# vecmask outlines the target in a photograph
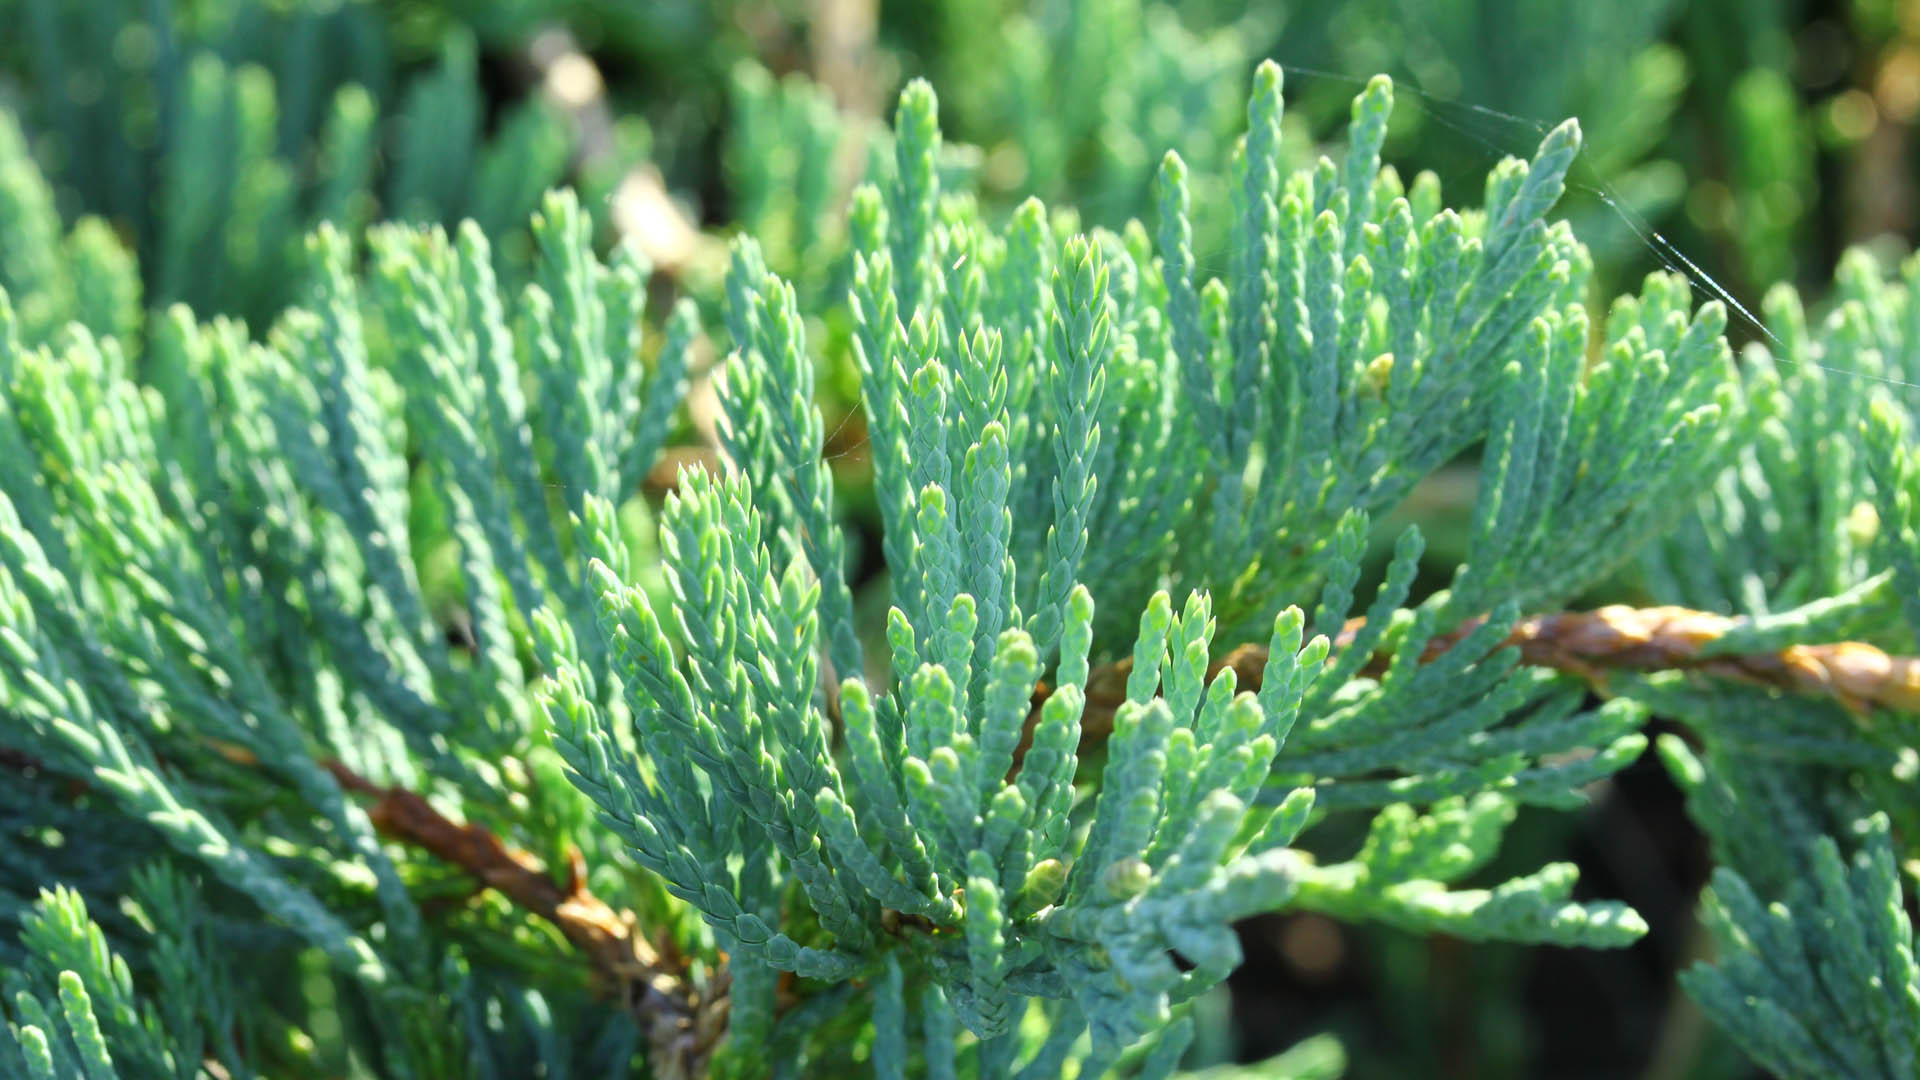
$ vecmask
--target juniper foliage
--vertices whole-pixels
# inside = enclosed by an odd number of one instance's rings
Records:
[[[1781,1076],[1902,1076],[1912,1073],[1919,987],[1899,861],[1910,857],[1916,819],[1910,791],[1917,738],[1911,707],[1867,711],[1858,699],[1815,703],[1726,686],[1709,693],[1666,674],[1643,679],[1630,693],[1663,714],[1684,719],[1698,742],[1663,736],[1658,749],[1712,843],[1720,866],[1705,907],[1722,959],[1683,976],[1689,991],[1761,1064]],[[1920,530],[1916,530],[1913,419],[1920,261],[1907,260],[1891,276],[1865,251],[1844,258],[1826,311],[1809,314],[1792,288],[1771,291],[1763,308],[1771,341],[1748,349],[1744,375],[1761,421],[1733,464],[1697,501],[1692,513],[1642,559],[1648,578],[1664,594],[1698,607],[1747,616],[1746,626],[1719,644],[1728,651],[1843,639],[1911,656],[1920,626]],[[1831,672],[1837,684],[1857,694],[1878,683],[1914,686],[1911,660],[1865,660]]]
[[[37,91],[13,104],[35,139],[25,147],[11,117],[0,121],[0,208],[11,245],[0,281],[16,299],[25,338],[37,344],[73,318],[103,332],[86,300],[102,303],[90,264],[65,273],[57,258],[61,217],[78,222],[73,245],[103,246],[84,237],[114,225],[137,252],[144,293],[158,304],[185,302],[201,315],[233,314],[263,325],[297,297],[303,236],[322,222],[354,234],[378,218],[453,224],[471,218],[509,255],[523,255],[523,226],[545,189],[570,177],[575,138],[552,108],[537,99],[521,101],[490,124],[479,83],[477,45],[470,32],[451,32],[423,63],[405,65],[408,46],[375,4],[192,4],[115,1],[77,6],[49,0],[18,0],[5,8],[14,35],[0,49],[0,67]],[[97,292],[76,306],[72,290]],[[30,149],[39,171],[22,161]]]
[[[1664,274],[1590,318],[1587,252],[1550,214],[1580,142],[1571,122],[1489,176],[1479,209],[1447,209],[1432,174],[1406,182],[1379,162],[1393,88],[1379,78],[1354,101],[1345,153],[1292,169],[1281,136],[1281,70],[1260,66],[1224,186],[1236,248],[1224,268],[1195,258],[1193,181],[1177,153],[1159,167],[1157,224],[1087,232],[1031,200],[997,222],[943,173],[935,96],[919,81],[902,92],[882,177],[852,196],[846,295],[807,303],[750,237],[732,247],[716,376],[722,464],[682,470],[658,515],[635,492],[670,435],[705,329],[687,302],[660,328],[646,314],[647,269],[629,248],[599,259],[578,200],[550,193],[534,218],[531,281],[503,288],[483,228],[319,229],[303,247],[299,302],[262,334],[173,307],[140,326],[131,259],[101,240],[88,247],[114,302],[65,300],[23,275],[0,310],[0,745],[19,782],[1,788],[8,1039],[0,1065],[24,1075],[526,1075],[710,1069],[715,1075],[1169,1076],[1192,1036],[1191,1008],[1241,961],[1234,919],[1290,909],[1483,940],[1617,948],[1646,932],[1622,903],[1574,899],[1570,864],[1490,877],[1488,867],[1520,807],[1566,808],[1643,751],[1650,707],[1688,716],[1683,690],[1729,709],[1755,695],[1652,677],[1594,707],[1581,680],[1521,663],[1505,639],[1517,613],[1570,602],[1659,536],[1714,536],[1788,431],[1778,376],[1735,370],[1721,311]],[[392,831],[396,789],[535,857],[633,919],[685,983],[725,998],[725,1040],[690,1057],[646,1025],[657,999],[603,994],[554,928]],[[1747,647],[1847,628],[1920,572],[1900,415],[1881,405],[1860,490],[1878,492],[1894,569],[1862,579],[1851,548],[1779,595],[1800,613],[1745,626]],[[1796,934],[1913,985],[1883,829],[1869,825],[1858,865],[1819,847],[1813,925],[1766,913],[1767,950]],[[887,618],[869,623],[816,397],[820,324],[849,326],[879,521]],[[1355,597],[1372,528],[1436,468],[1482,447],[1469,553],[1445,591],[1413,599],[1423,540],[1407,529],[1370,601]],[[1813,983],[1758,985],[1751,893],[1731,875],[1718,887],[1728,966],[1693,985],[1724,1024],[1804,1011]],[[1826,775],[1894,768],[1874,742],[1768,731]],[[1834,1061],[1895,1063],[1906,997],[1864,1013],[1839,995],[1832,1006],[1876,1040],[1838,1047]],[[1668,760],[1724,784],[1766,779],[1667,747]],[[1246,644],[1266,647],[1257,681],[1217,661]],[[1322,1076],[1331,1058],[1315,1043],[1277,1067]],[[1125,671],[1111,703],[1099,674]]]

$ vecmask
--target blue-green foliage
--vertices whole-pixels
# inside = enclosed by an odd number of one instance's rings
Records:
[[[828,92],[795,74],[777,82],[759,65],[743,62],[731,74],[733,121],[728,130],[727,170],[736,202],[732,216],[745,234],[755,237],[774,266],[795,277],[805,275],[808,295],[825,284],[821,278],[835,266],[846,238],[832,209],[843,188],[845,125]]]
[[[517,266],[528,258],[523,224],[545,190],[569,174],[574,137],[552,107],[524,100],[490,123],[478,79],[476,46],[470,33],[449,34],[428,70],[404,78],[394,34],[378,4],[176,4],[114,0],[77,6],[50,0],[10,0],[3,12],[14,33],[0,50],[0,63],[33,90],[7,105],[21,113],[57,199],[37,206],[0,194],[6,230],[59,228],[55,209],[73,219],[87,213],[112,223],[138,254],[146,293],[158,302],[185,302],[201,315],[234,314],[263,325],[297,297],[302,236],[323,221],[354,233],[377,216],[425,222],[475,220]],[[27,303],[42,281],[21,279],[26,266],[10,265],[0,275],[19,307],[29,341],[75,317],[102,331],[92,316],[118,313],[109,296],[44,317]],[[0,123],[0,172],[21,168],[11,115]],[[69,274],[74,287],[85,289],[104,279],[86,264]],[[32,261],[56,261],[59,243],[42,241]],[[124,334],[138,325],[124,320],[111,328]]]
[[[1793,290],[1782,286],[1768,294],[1762,309],[1774,348],[1749,348],[1746,379],[1759,421],[1737,461],[1698,502],[1698,513],[1649,553],[1650,583],[1663,595],[1710,610],[1770,616],[1842,594],[1867,582],[1885,562],[1875,558],[1872,468],[1886,458],[1863,452],[1858,429],[1876,398],[1904,417],[1913,407],[1913,345],[1919,338],[1909,297],[1920,268],[1909,262],[1898,280],[1887,283],[1869,255],[1854,251],[1842,262],[1834,306],[1817,320],[1811,319]],[[1830,628],[1843,634],[1872,628],[1841,623]]]
[[[993,212],[1030,195],[1067,204],[1091,223],[1120,223],[1153,207],[1153,170],[1169,148],[1196,164],[1202,199],[1223,202],[1230,182],[1224,167],[1240,124],[1240,80],[1254,61],[1259,18],[1238,26],[1223,14],[1187,20],[1168,6],[1134,0],[1100,0],[1069,5],[1000,0],[990,3],[929,3],[916,10],[912,24],[886,28],[906,39],[931,31],[938,48],[920,53],[948,100],[953,140],[939,147],[939,167],[950,189],[973,189]],[[726,162],[736,223],[763,245],[769,262],[809,299],[842,270],[848,237],[836,209],[846,188],[858,180],[879,181],[892,152],[886,129],[836,114],[828,90],[794,73],[775,81],[756,63],[742,63],[733,70]],[[1202,225],[1204,250],[1223,251],[1230,222],[1213,214]]]
[[[1281,178],[1276,159],[1280,73],[1258,74],[1240,182],[1243,241],[1229,281],[1198,284],[1186,248],[1184,166],[1167,159],[1161,253],[1137,224],[1123,234],[1060,235],[1036,202],[990,229],[967,200],[941,197],[934,95],[921,83],[901,94],[891,179],[854,196],[851,304],[892,603],[884,664],[864,656],[845,596],[846,559],[810,396],[813,362],[792,286],[768,271],[759,246],[738,241],[728,284],[732,352],[720,391],[731,474],[684,473],[662,521],[673,599],[665,611],[609,567],[596,567],[600,632],[634,726],[629,737],[579,638],[551,624],[542,645],[558,669],[545,706],[575,779],[641,863],[702,914],[734,964],[735,1036],[778,1038],[769,969],[873,986],[871,1063],[885,1077],[920,1059],[931,1074],[1053,1075],[1067,1059],[1098,1076],[1131,1044],[1177,1034],[1182,1006],[1239,963],[1230,920],[1259,910],[1308,909],[1472,937],[1618,946],[1645,931],[1622,905],[1572,902],[1573,869],[1557,864],[1484,890],[1449,888],[1487,863],[1519,804],[1577,805],[1579,789],[1638,756],[1643,711],[1626,701],[1583,712],[1579,686],[1527,669],[1499,647],[1516,605],[1562,601],[1601,575],[1657,524],[1669,493],[1712,476],[1736,430],[1718,307],[1693,315],[1677,282],[1658,277],[1611,317],[1606,361],[1585,380],[1584,254],[1568,232],[1543,222],[1578,140],[1571,126],[1555,133],[1533,165],[1506,163],[1488,183],[1488,211],[1455,215],[1423,179],[1418,213],[1376,159],[1391,92],[1380,80],[1356,104],[1348,161]],[[1409,532],[1357,638],[1330,657],[1328,639],[1350,612],[1368,513],[1386,511],[1426,472],[1477,441],[1489,444],[1474,556],[1454,591],[1407,607],[1421,542]],[[1090,661],[1121,654],[1134,665],[1100,756],[1081,756]],[[1375,812],[1367,843],[1350,861],[1319,865],[1291,845],[1329,810]],[[1257,694],[1208,661],[1249,636],[1270,650]],[[1435,637],[1492,608],[1493,616],[1433,664],[1419,661]],[[969,1055],[925,1032],[968,1030]],[[846,1048],[816,1046],[820,1069]],[[1074,783],[1098,762],[1098,789]]]
[[[1722,956],[1686,977],[1689,990],[1758,1062],[1782,1076],[1910,1074],[1916,1024],[1910,1004],[1920,992],[1887,823],[1906,836],[1919,823],[1910,794],[1916,732],[1911,720],[1913,672],[1843,656],[1831,676],[1842,695],[1820,703],[1735,684],[1705,688],[1673,673],[1642,678],[1619,689],[1661,714],[1683,719],[1700,739],[1694,746],[1666,735],[1658,747],[1722,864],[1706,909]],[[1689,605],[1746,617],[1714,647],[1722,652],[1771,651],[1806,642],[1851,641],[1910,656],[1920,627],[1920,532],[1915,529],[1916,470],[1913,463],[1914,343],[1920,341],[1920,310],[1913,301],[1920,262],[1908,261],[1891,281],[1864,252],[1843,258],[1832,305],[1811,317],[1791,288],[1776,288],[1763,304],[1771,347],[1749,346],[1744,381],[1757,423],[1729,469],[1692,501],[1691,512],[1641,560],[1654,592]],[[1868,703],[1846,697],[1876,683],[1892,693],[1867,717]]]
[[[0,784],[0,914],[10,921],[6,1069],[31,1075],[189,1075],[209,1058],[234,1075],[610,1073],[630,1069],[643,1033],[623,1004],[594,996],[551,933],[423,852],[384,842],[342,772],[410,789],[557,867],[580,855],[594,891],[684,958],[691,985],[728,994],[719,1075],[1168,1076],[1194,1034],[1187,1006],[1240,963],[1234,919],[1293,909],[1475,939],[1618,947],[1646,932],[1623,904],[1574,900],[1570,865],[1489,881],[1489,865],[1520,806],[1566,807],[1641,752],[1650,708],[1700,724],[1705,756],[1663,745],[1726,861],[1766,889],[1795,879],[1744,823],[1764,806],[1790,838],[1838,834],[1864,814],[1836,776],[1896,777],[1900,731],[1849,739],[1804,701],[1669,678],[1623,679],[1596,709],[1577,679],[1527,666],[1503,643],[1518,612],[1573,599],[1713,492],[1679,541],[1727,545],[1725,523],[1800,441],[1832,453],[1844,408],[1788,401],[1776,374],[1735,375],[1718,304],[1695,309],[1678,279],[1656,275],[1592,329],[1586,251],[1550,214],[1580,142],[1571,123],[1489,177],[1481,210],[1446,210],[1432,175],[1405,185],[1379,162],[1393,88],[1377,79],[1354,101],[1345,154],[1283,168],[1280,69],[1256,72],[1245,138],[1211,188],[1169,153],[1158,172],[1159,221],[1085,233],[1033,200],[999,223],[950,186],[932,89],[908,85],[874,182],[852,196],[845,302],[825,274],[797,289],[749,237],[733,244],[718,387],[721,467],[682,470],[655,527],[633,493],[672,431],[700,328],[686,301],[659,327],[648,316],[648,267],[628,248],[599,258],[579,200],[549,193],[533,216],[528,284],[504,289],[485,229],[318,228],[293,259],[296,304],[261,335],[175,307],[141,324],[133,261],[88,225],[66,246],[1,259],[0,536],[0,744],[26,795]],[[1733,637],[1753,649],[1862,625],[1901,635],[1896,598],[1920,581],[1920,495],[1891,398],[1842,494],[1874,492],[1881,538],[1835,550],[1802,585],[1767,580],[1795,526],[1770,517],[1748,565],[1783,598]],[[1414,600],[1422,537],[1407,530],[1369,603],[1355,597],[1371,525],[1442,464],[1481,448],[1469,554],[1447,590]],[[859,377],[879,520],[885,626],[864,626],[854,546],[839,514],[815,377],[844,339]],[[1822,848],[1818,895],[1793,902],[1860,927],[1793,931],[1905,979],[1882,847],[1852,877]],[[1777,998],[1781,1015],[1857,1018],[1831,1060],[1896,1065],[1898,1009],[1861,1014],[1846,990],[1817,1002],[1736,962],[1695,984],[1736,1031],[1743,997]],[[55,244],[50,195],[0,144],[1,227]],[[1193,192],[1228,191],[1236,245],[1219,278],[1193,256]],[[1893,350],[1910,308],[1872,277],[1841,319]],[[1786,768],[1747,770],[1730,709],[1758,715]],[[104,843],[105,821],[149,852],[138,875],[72,849]],[[1345,858],[1307,854],[1329,818],[1365,832]],[[1216,660],[1246,644],[1267,649],[1256,687]],[[1121,701],[1103,698],[1094,665],[1129,660]],[[400,174],[421,192],[458,180],[426,164]],[[1808,480],[1815,532],[1841,518]],[[800,233],[776,257],[818,262]]]
[[[1706,902],[1707,919],[1720,953],[1717,967],[1701,965],[1681,977],[1688,990],[1747,1052],[1783,1078],[1913,1076],[1920,1047],[1920,967],[1915,964],[1913,930],[1907,915],[1886,817],[1877,815],[1861,822],[1858,854],[1844,860],[1833,838],[1822,836],[1805,858],[1805,876],[1795,881],[1782,902],[1766,904],[1737,871],[1721,869]]]
[[[28,153],[23,133],[13,115],[0,112],[0,222],[9,241],[0,257],[0,287],[19,298],[16,331],[28,341],[41,342],[71,322],[80,323],[97,336],[129,337],[140,327],[142,295],[139,271],[104,219],[86,217],[69,232],[64,230],[52,190]]]
[[[33,764],[12,780],[4,862],[74,886],[29,909],[24,881],[6,905],[30,964],[10,991],[26,1062],[134,1076],[191,1075],[208,1059],[236,1074],[300,1075],[344,1067],[346,1044],[314,1045],[330,996],[357,1002],[361,1039],[394,1075],[517,1075],[564,1044],[580,1063],[625,1061],[639,1032],[567,976],[500,981],[502,971],[552,969],[555,947],[498,904],[478,908],[465,926],[430,924],[422,905],[455,886],[442,868],[379,842],[369,817],[322,763],[334,758],[373,782],[421,789],[557,864],[576,846],[606,867],[613,856],[580,827],[586,809],[560,775],[528,692],[527,625],[555,611],[595,633],[584,571],[590,556],[627,567],[618,509],[669,434],[695,329],[683,309],[660,338],[642,323],[647,272],[625,251],[603,263],[588,246],[583,212],[571,195],[548,195],[532,225],[541,249],[535,284],[503,297],[483,233],[385,227],[370,236],[364,279],[348,239],[325,227],[306,246],[302,301],[259,343],[230,321],[198,322],[180,305],[152,319],[142,382],[116,339],[73,326],[48,347],[24,344],[11,305],[0,302],[0,437],[10,449],[0,512],[0,634],[8,751]],[[266,1037],[239,1038],[233,1010],[299,955],[323,958],[318,981],[242,1018]],[[82,905],[87,902],[161,990],[139,1004]],[[69,780],[88,784],[85,815],[52,810]],[[116,865],[95,826],[112,820],[132,848]],[[138,898],[144,927],[105,917],[126,894]],[[641,911],[650,900],[616,880],[595,882]],[[238,925],[249,961],[226,964]],[[68,872],[79,844],[100,863]],[[131,883],[123,876],[135,859],[154,866]]]
[[[1717,305],[1692,316],[1679,283],[1662,277],[1611,315],[1601,374],[1581,381],[1587,320],[1580,307],[1588,260],[1569,232],[1544,221],[1579,142],[1571,125],[1555,131],[1532,166],[1509,161],[1488,180],[1488,210],[1464,215],[1440,208],[1434,180],[1423,177],[1408,198],[1376,157],[1392,94],[1381,80],[1355,103],[1350,154],[1281,180],[1279,69],[1266,67],[1255,84],[1236,200],[1241,241],[1226,280],[1201,281],[1190,247],[1186,169],[1175,155],[1162,166],[1159,257],[1141,227],[1056,247],[1036,203],[1020,209],[1002,237],[965,220],[929,229],[932,144],[912,156],[912,128],[902,125],[899,181],[920,221],[906,220],[899,199],[856,199],[855,320],[882,515],[893,534],[929,465],[900,470],[916,440],[909,393],[930,361],[963,385],[961,339],[1000,337],[1014,550],[1047,552],[1017,593],[1044,652],[1066,581],[1092,580],[1126,611],[1165,579],[1214,589],[1230,629],[1256,635],[1283,602],[1312,588],[1337,525],[1352,512],[1376,516],[1394,507],[1420,479],[1474,443],[1492,440],[1473,557],[1454,609],[1473,614],[1509,597],[1531,605],[1563,601],[1613,567],[1656,523],[1666,496],[1702,476],[1734,433]],[[897,582],[909,576],[908,553],[889,542],[889,568]],[[960,468],[972,438],[947,438],[949,467]],[[982,291],[979,311],[953,310],[951,299]],[[935,318],[915,297],[949,297]],[[861,233],[889,235],[883,252]],[[1080,549],[1082,528],[1103,541]],[[956,199],[942,215],[966,214]]]

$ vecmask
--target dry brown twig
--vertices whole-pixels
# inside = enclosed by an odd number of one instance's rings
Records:
[[[1709,647],[1745,620],[1672,606],[1641,608],[1613,605],[1590,612],[1534,615],[1520,619],[1502,644],[1519,648],[1522,663],[1547,667],[1582,678],[1604,696],[1611,671],[1687,670],[1788,692],[1833,698],[1858,716],[1876,709],[1920,712],[1920,658],[1893,656],[1873,646],[1856,642],[1793,646],[1774,652],[1713,655]],[[1115,710],[1124,702],[1131,659],[1095,668],[1089,678],[1082,727],[1082,744],[1103,739],[1111,732]],[[1211,665],[1208,678],[1228,667],[1235,670],[1238,689],[1259,690],[1268,654],[1265,646],[1242,645]],[[1430,643],[1421,659],[1427,663],[1446,653],[1484,620],[1476,619]],[[1334,643],[1337,648],[1351,644],[1364,619],[1350,620]],[[1029,734],[1051,689],[1044,684],[1035,692]]]
[[[566,881],[557,884],[530,854],[509,847],[495,834],[479,825],[454,823],[415,791],[373,783],[337,760],[324,764],[345,790],[375,798],[367,814],[377,830],[459,867],[483,885],[497,890],[520,908],[553,924],[588,961],[598,977],[620,995],[647,1037],[652,1072],[665,1080],[693,1080],[706,1075],[706,1062],[725,1030],[728,1011],[727,976],[724,970],[704,987],[696,985],[676,955],[671,961],[641,935],[628,914],[618,913],[587,890],[586,868],[577,850],[569,852]]]

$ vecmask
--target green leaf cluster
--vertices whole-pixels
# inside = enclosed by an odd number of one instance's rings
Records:
[[[1901,1073],[1910,1054],[1911,946],[1880,808],[1905,826],[1906,723],[1858,732],[1838,706],[1681,673],[1620,678],[1596,704],[1584,680],[1522,663],[1506,637],[1520,614],[1568,603],[1636,559],[1661,598],[1750,615],[1717,649],[1766,652],[1855,632],[1898,650],[1920,624],[1920,478],[1910,454],[1911,288],[1851,262],[1835,313],[1814,333],[1785,293],[1769,304],[1784,361],[1735,367],[1721,310],[1666,274],[1589,316],[1590,255],[1553,212],[1581,142],[1572,122],[1489,175],[1477,209],[1448,209],[1432,173],[1406,181],[1380,161],[1394,88],[1377,78],[1352,102],[1345,153],[1285,168],[1281,68],[1261,64],[1222,175],[1196,182],[1178,152],[1160,161],[1155,223],[1091,230],[1031,199],[1002,219],[956,183],[930,85],[911,82],[846,217],[844,282],[806,229],[733,243],[710,371],[695,370],[708,333],[693,302],[650,303],[655,278],[634,247],[601,254],[579,197],[539,196],[522,275],[481,225],[317,227],[287,259],[291,307],[257,329],[176,306],[143,316],[139,274],[158,271],[88,224],[64,240],[46,183],[0,132],[0,691],[1,916],[9,920],[3,1069],[27,1075],[611,1075],[658,1049],[629,1002],[599,994],[559,933],[424,851],[392,841],[357,794],[395,786],[581,880],[684,960],[684,978],[729,995],[716,1075],[1169,1076],[1193,1036],[1192,1004],[1241,962],[1235,919],[1297,910],[1480,941],[1623,947],[1647,930],[1623,903],[1577,898],[1569,863],[1512,871],[1495,858],[1522,807],[1567,809],[1644,750],[1648,715],[1682,718],[1700,741],[1660,744],[1726,866],[1711,908],[1726,960],[1690,981],[1708,1011],[1782,1070]],[[1374,527],[1438,468],[1478,449],[1468,552],[1444,590],[1415,597],[1424,541],[1408,528],[1364,606],[1361,565]],[[836,362],[856,370],[879,541],[861,552],[827,449],[819,383]],[[681,470],[662,507],[638,496],[697,375],[712,378],[718,464]],[[832,129],[817,103],[742,77],[744,94],[817,136],[785,172],[808,186],[793,210],[754,209],[766,222],[817,220]],[[1226,191],[1234,245],[1218,268],[1194,256],[1195,192]],[[396,174],[424,193],[461,187],[445,156]],[[168,209],[165,228],[240,221],[215,201]],[[1338,1058],[1317,1043],[1275,1069],[1322,1076]],[[1240,645],[1266,649],[1257,678],[1221,662]],[[420,118],[459,110],[424,90]]]

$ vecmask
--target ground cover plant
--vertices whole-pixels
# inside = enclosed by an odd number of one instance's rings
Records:
[[[1171,1076],[1204,1064],[1208,1019],[1246,953],[1235,923],[1276,912],[1471,943],[1620,951],[1648,935],[1643,915],[1559,857],[1510,850],[1517,822],[1574,818],[1624,769],[1655,761],[1680,789],[1718,867],[1701,909],[1715,947],[1681,982],[1733,1046],[1776,1076],[1911,1076],[1920,1006],[1907,901],[1920,686],[1920,471],[1913,460],[1920,265],[1850,254],[1824,307],[1779,286],[1759,308],[1759,342],[1734,352],[1727,304],[1665,271],[1614,298],[1559,206],[1583,147],[1572,120],[1467,191],[1381,164],[1397,90],[1385,76],[1364,84],[1322,154],[1302,160],[1287,132],[1285,70],[1263,62],[1209,173],[1158,147],[1141,216],[1113,230],[1033,199],[997,208],[966,151],[948,147],[933,86],[909,80],[842,207],[827,174],[840,123],[805,86],[736,75],[761,125],[731,151],[790,144],[712,267],[662,266],[570,190],[479,201],[530,220],[376,225],[321,209],[301,220],[274,154],[248,154],[243,173],[282,175],[269,263],[219,262],[222,275],[283,267],[233,303],[183,286],[173,195],[149,232],[65,221],[21,127],[0,124],[0,990],[0,1071],[26,1076]],[[1462,538],[1439,574],[1408,504],[1465,460],[1473,477]],[[1336,1076],[1350,1052],[1323,1035],[1259,1066],[1265,1076]],[[1582,605],[1618,580],[1640,581],[1644,604]],[[1196,235],[1226,237],[1226,259],[1196,257]]]

